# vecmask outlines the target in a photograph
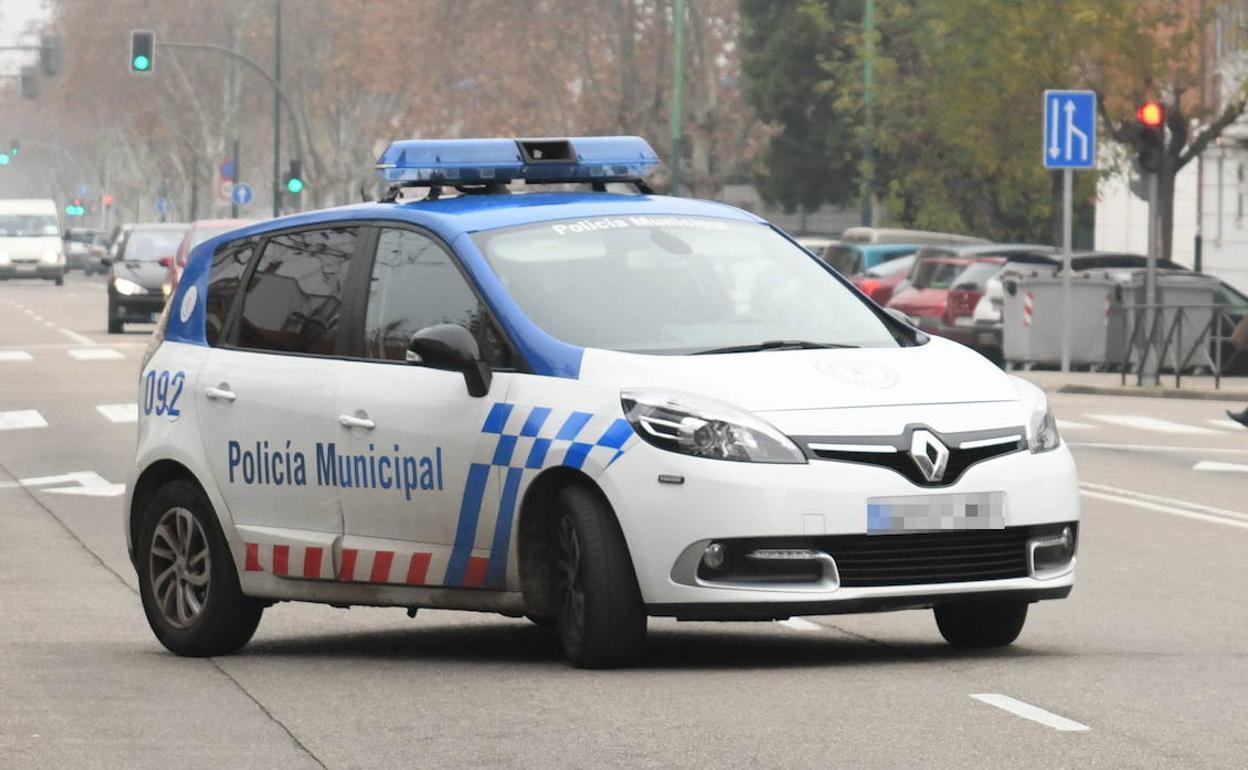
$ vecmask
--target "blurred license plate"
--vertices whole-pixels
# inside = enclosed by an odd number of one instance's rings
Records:
[[[38,267],[34,264],[16,264],[15,267],[17,273],[35,273]]]
[[[1000,529],[1005,528],[1005,495],[1002,491],[970,494],[942,494],[867,498],[868,534],[883,534],[918,531]]]

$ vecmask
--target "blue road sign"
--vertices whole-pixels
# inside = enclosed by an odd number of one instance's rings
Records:
[[[91,198],[91,190],[90,186],[84,183],[80,183],[78,187],[77,193],[77,197],[82,198]]]
[[[170,211],[170,201],[165,197],[159,197],[156,201],[155,207],[158,214],[165,217]]]
[[[1091,169],[1096,167],[1096,94],[1090,91],[1046,90],[1044,94],[1044,167],[1050,169]]]
[[[235,173],[234,162],[226,160],[222,162],[219,167],[221,178],[233,181]]]
[[[249,184],[240,182],[233,185],[231,192],[231,200],[238,205],[248,205],[254,198],[254,190]]]

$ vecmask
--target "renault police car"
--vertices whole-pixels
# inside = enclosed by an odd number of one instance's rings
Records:
[[[139,443],[126,497],[126,533],[148,620],[158,639],[176,654],[204,656],[233,652],[250,640],[264,608],[278,601],[491,611],[556,625],[566,658],[579,667],[618,666],[640,660],[649,615],[694,620],[772,620],[801,615],[932,607],[943,637],[957,646],[1005,645],[1017,638],[1031,601],[1066,597],[1072,586],[1079,521],[1075,468],[1042,392],[956,344],[927,336],[865,299],[847,281],[766,221],[722,204],[653,195],[643,178],[658,158],[639,137],[401,141],[388,147],[377,166],[392,191],[381,201],[275,219],[228,233],[196,247],[155,337],[141,376]]]

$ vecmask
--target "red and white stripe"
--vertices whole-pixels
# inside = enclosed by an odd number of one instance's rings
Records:
[[[1030,327],[1032,322],[1034,303],[1034,297],[1032,291],[1026,291],[1023,295],[1023,326]]]
[[[436,585],[440,582],[432,575],[430,567],[434,554],[424,551],[407,551],[342,548],[340,562],[335,570],[331,549],[326,547],[246,542],[245,547],[245,559],[244,568],[246,572],[267,572],[280,577],[294,578],[411,585]],[[473,557],[469,564],[469,578],[479,575],[474,584],[479,585],[483,582],[488,559]]]

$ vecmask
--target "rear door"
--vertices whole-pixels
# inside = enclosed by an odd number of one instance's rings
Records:
[[[338,383],[346,364],[341,357],[343,300],[360,241],[360,226],[344,225],[281,232],[251,246],[219,250],[213,262],[206,323],[209,345],[215,345],[196,382],[203,440],[213,474],[247,547],[247,568],[293,577],[332,578],[336,569],[332,550],[343,530],[338,490],[325,469],[325,456],[339,429],[335,405]],[[228,308],[223,304],[231,283],[239,296]]]

